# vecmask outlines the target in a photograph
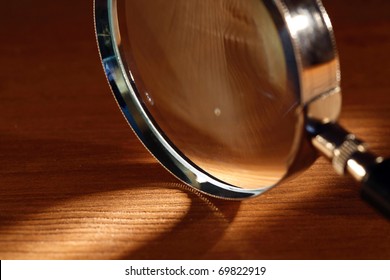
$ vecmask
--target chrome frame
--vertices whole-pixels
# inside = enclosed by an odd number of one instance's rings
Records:
[[[295,139],[295,159],[290,163],[289,170],[281,180],[282,181],[303,170],[313,162],[318,155],[311,143],[312,139],[306,128],[312,121],[324,123],[337,121],[341,106],[340,78],[339,63],[333,32],[328,16],[320,1],[312,0],[263,0],[264,3],[270,11],[278,28],[288,62],[289,79],[300,102],[300,122],[298,126],[297,139]],[[241,199],[258,195],[273,187],[269,187],[255,190],[243,189],[227,184],[208,174],[194,164],[174,147],[155,123],[140,100],[136,85],[131,76],[127,75],[127,69],[122,59],[117,20],[116,0],[95,0],[94,5],[96,34],[101,58],[105,72],[113,93],[125,117],[138,137],[145,146],[165,168],[185,183],[203,192],[213,196],[231,199]]]

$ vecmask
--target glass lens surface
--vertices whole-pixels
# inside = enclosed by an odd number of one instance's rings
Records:
[[[286,60],[279,33],[272,18],[262,0],[118,0],[118,17],[122,57],[129,70],[129,74],[136,84],[139,96],[157,125],[170,141],[191,161],[207,173],[227,183],[244,188],[255,189],[274,185],[285,175],[293,157],[299,119],[297,112],[298,101],[291,88],[288,78]]]

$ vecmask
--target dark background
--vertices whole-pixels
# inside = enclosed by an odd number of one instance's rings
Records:
[[[111,94],[100,64],[94,34],[92,1],[35,1],[21,0],[2,2],[0,13],[0,259],[115,259],[119,258],[232,259],[390,259],[390,223],[359,199],[358,187],[351,179],[337,177],[328,163],[321,159],[309,170],[293,181],[285,183],[262,196],[242,203],[217,200],[193,192],[175,179],[154,160],[138,141],[121,115]],[[389,156],[390,152],[390,77],[390,0],[326,0],[325,4],[332,20],[335,30],[342,64],[344,102],[341,123],[366,140],[375,152]]]

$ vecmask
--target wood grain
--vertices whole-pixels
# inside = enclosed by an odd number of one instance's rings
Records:
[[[0,259],[390,259],[390,223],[359,199],[358,186],[350,179],[336,176],[327,162],[321,159],[301,176],[257,198],[239,203],[209,198],[192,191],[180,183],[155,161],[133,135],[119,112],[109,90],[99,61],[94,35],[91,1],[36,1],[6,1],[1,9],[0,130]],[[359,0],[328,0],[324,2],[333,21],[342,62],[344,102],[341,123],[366,140],[377,153],[390,156],[390,54],[390,2],[386,0],[363,1]]]

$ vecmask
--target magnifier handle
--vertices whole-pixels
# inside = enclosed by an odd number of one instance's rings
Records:
[[[362,182],[362,195],[364,199],[365,199],[376,207],[390,219],[390,159],[386,159],[381,162],[369,167],[367,173]]]
[[[348,173],[359,182],[363,185],[361,190],[362,197],[390,219],[390,159],[384,159],[374,154],[368,150],[365,143],[336,123],[321,124],[317,123],[310,123],[307,130],[311,134],[313,145],[326,157],[331,161],[334,168],[338,174],[342,175]]]

